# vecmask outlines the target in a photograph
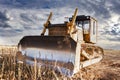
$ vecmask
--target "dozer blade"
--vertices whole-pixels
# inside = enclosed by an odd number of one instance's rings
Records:
[[[22,57],[21,59],[31,64],[32,63],[34,63],[34,59],[36,59],[39,64],[39,65],[44,66],[51,67],[57,69],[63,74],[70,76],[74,73],[73,72],[75,62],[75,58],[76,44],[77,44],[72,38],[64,36],[27,36],[20,40],[20,41],[18,45],[19,51],[17,55],[19,55],[18,59],[21,55]],[[18,60],[20,60],[19,58]]]

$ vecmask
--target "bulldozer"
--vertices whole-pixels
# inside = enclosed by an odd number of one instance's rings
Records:
[[[78,11],[78,8],[76,8],[74,13],[70,18],[69,16],[69,20],[64,22],[65,23],[57,24],[52,24],[51,22],[52,12],[50,12],[50,13],[46,22],[45,22],[43,30],[41,34],[40,35],[30,36],[25,36],[19,41],[18,46],[17,59],[20,60],[27,62],[25,63],[33,64],[35,59],[39,65],[40,66],[44,67],[45,66],[55,69],[61,71],[59,72],[68,76],[71,76],[78,72],[79,72],[79,70],[83,68],[93,64],[99,62],[103,59],[103,49],[100,47],[96,45],[97,41],[98,28],[97,21],[96,19],[90,16],[81,15],[77,15]]]

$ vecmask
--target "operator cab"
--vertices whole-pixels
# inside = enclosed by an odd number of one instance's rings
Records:
[[[75,21],[77,26],[81,28],[82,28],[83,36],[83,40],[87,43],[96,43],[97,39],[97,20],[96,20],[92,17],[90,16],[80,15],[76,17],[76,21]],[[69,21],[73,20],[71,19],[73,18],[69,18]]]

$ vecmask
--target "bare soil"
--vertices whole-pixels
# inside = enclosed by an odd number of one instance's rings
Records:
[[[80,80],[80,78],[83,80],[120,80],[120,50],[104,50],[104,57],[102,61],[93,65],[90,66],[83,69],[77,74],[73,77],[73,79],[78,80]]]

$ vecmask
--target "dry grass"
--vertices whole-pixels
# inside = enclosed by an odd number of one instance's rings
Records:
[[[16,60],[16,56],[17,48],[15,47],[7,47],[3,46],[5,47],[0,47],[0,80],[64,80],[62,79],[66,80],[70,80],[69,78],[65,78],[65,77],[57,73],[53,70],[49,68],[37,66],[36,63],[37,63],[36,59],[35,59],[33,67],[31,64],[31,66],[20,61],[18,63]]]
[[[15,46],[11,47],[7,46],[6,48],[6,46],[2,47],[0,45],[0,80],[119,80],[120,78],[120,51],[110,50],[105,50],[105,55],[103,61],[101,61],[101,62],[88,67],[83,69],[77,74],[71,78],[66,77],[49,68],[37,66],[36,64],[37,62],[36,58],[34,61],[34,65],[32,66],[29,65],[21,62],[19,61],[18,63],[16,60],[16,54],[15,56],[17,49]]]

